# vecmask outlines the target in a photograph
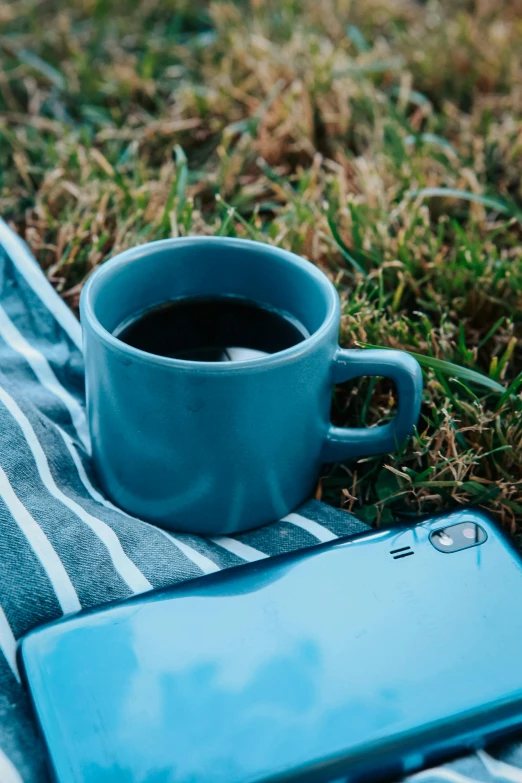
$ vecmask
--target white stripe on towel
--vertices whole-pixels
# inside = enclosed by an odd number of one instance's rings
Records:
[[[519,768],[505,762],[495,759],[483,750],[477,750],[476,754],[484,765],[489,774],[498,782],[507,783],[522,783],[522,770]]]
[[[211,541],[235,555],[248,562],[254,562],[268,557],[268,555],[258,550],[235,539],[224,536],[219,536],[210,538]]]
[[[40,477],[50,494],[68,508],[96,534],[106,547],[116,570],[134,593],[139,593],[152,589],[152,585],[124,551],[118,537],[109,525],[88,513],[75,501],[62,492],[56,484],[50,470],[46,456],[30,422],[11,396],[0,385],[0,400],[19,424],[35,460]]]
[[[78,611],[81,607],[76,591],[62,562],[45,534],[15,493],[4,470],[0,466],[0,495],[44,568],[56,594],[56,596],[64,614]]]
[[[220,567],[209,558],[186,544],[173,534],[160,528],[156,529],[161,533],[179,549],[182,553],[202,570],[204,574],[214,573],[221,570]]]
[[[121,509],[118,508],[102,495],[92,484],[88,477],[82,462],[73,442],[69,436],[62,428],[55,424],[55,428],[62,438],[74,463],[81,481],[88,493],[95,501],[112,510],[116,511],[122,515],[130,519],[134,519]]]
[[[440,766],[424,770],[414,774],[410,775],[403,779],[402,783],[442,783],[443,780],[446,783],[481,783],[478,779],[467,776],[457,772],[447,767],[440,767]]]
[[[39,352],[34,346],[30,344],[13,323],[3,308],[0,305],[0,333],[7,344],[16,352],[23,356],[33,371],[40,383],[49,391],[61,400],[68,410],[77,433],[85,449],[90,453],[90,438],[86,416],[81,406],[67,390],[61,385],[44,355]]]
[[[337,536],[325,527],[316,522],[296,513],[291,513],[284,517],[283,517],[281,521],[288,522],[308,532],[318,540],[321,542],[327,542],[332,541],[338,538]]]
[[[13,633],[2,606],[0,606],[0,647],[11,670],[17,681],[20,683],[20,676],[18,670],[16,659],[16,640]]]
[[[65,303],[54,290],[23,240],[0,218],[0,243],[6,251],[9,257],[28,284],[81,352],[82,349],[82,335],[80,323]]]
[[[23,780],[19,773],[11,761],[0,747],[0,779],[1,783],[23,783]]]

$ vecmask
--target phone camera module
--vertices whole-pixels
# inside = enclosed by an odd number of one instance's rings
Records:
[[[446,553],[456,552],[482,544],[487,539],[487,535],[483,528],[474,522],[468,521],[438,529],[430,534],[430,542],[438,551]]]

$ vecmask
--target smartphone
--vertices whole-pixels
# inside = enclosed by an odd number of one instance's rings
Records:
[[[489,517],[477,511],[463,510],[406,527],[379,530],[198,579],[48,625],[28,634],[20,648],[21,661],[55,779],[61,783],[277,783],[344,780],[359,781],[399,776],[506,735],[522,725],[522,560],[514,545]]]

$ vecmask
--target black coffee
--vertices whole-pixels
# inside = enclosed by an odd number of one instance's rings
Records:
[[[152,354],[194,361],[217,362],[242,361],[275,353],[291,347],[304,340],[309,335],[304,327],[296,320],[278,311],[261,306],[249,300],[233,297],[196,297],[176,300],[151,308],[132,320],[124,322],[115,332],[115,336],[127,344]]]

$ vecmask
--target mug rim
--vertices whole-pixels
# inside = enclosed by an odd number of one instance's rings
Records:
[[[340,318],[340,305],[337,290],[326,274],[311,262],[304,259],[292,252],[266,243],[242,238],[210,236],[189,236],[152,241],[128,249],[110,258],[92,273],[83,287],[80,298],[80,311],[82,326],[84,321],[104,344],[113,350],[141,362],[180,370],[223,373],[237,372],[258,369],[298,358],[313,348],[330,330],[334,322]],[[215,244],[224,245],[229,244],[235,247],[244,247],[246,251],[254,245],[260,247],[265,251],[278,256],[312,277],[324,294],[327,305],[327,310],[324,320],[313,333],[297,344],[281,351],[263,357],[237,362],[218,362],[198,361],[162,356],[144,351],[129,345],[118,338],[102,325],[94,311],[95,287],[102,285],[105,278],[117,275],[119,270],[128,264],[143,258],[156,251],[183,245],[196,246],[210,246]]]

